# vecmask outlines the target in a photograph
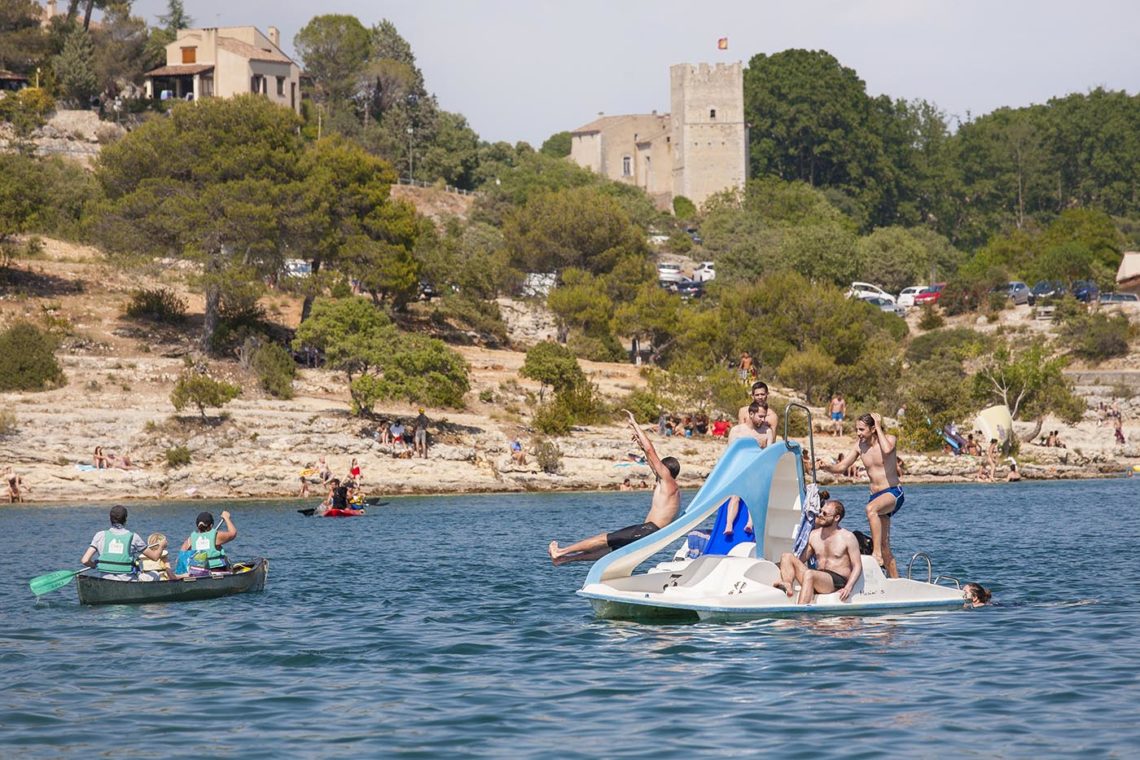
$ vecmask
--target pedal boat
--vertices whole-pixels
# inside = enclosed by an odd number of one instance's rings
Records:
[[[691,502],[669,526],[596,560],[578,594],[590,600],[597,617],[608,619],[724,622],[803,615],[863,615],[927,609],[963,609],[964,597],[958,580],[944,575],[934,579],[930,557],[921,551],[912,558],[905,578],[889,579],[870,556],[862,555],[862,574],[848,600],[840,601],[838,592],[816,596],[813,604],[801,605],[771,584],[779,579],[778,565],[781,555],[792,550],[807,498],[801,445],[787,438],[788,414],[794,406],[807,411],[810,428],[810,410],[795,402],[786,408],[783,440],[763,449],[753,440],[739,439],[731,443]],[[750,510],[757,540],[738,543],[722,553],[703,553],[693,559],[686,556],[686,536],[720,509],[714,529],[714,539],[723,531],[728,499],[735,495],[742,499],[734,534],[741,537]],[[683,542],[671,561],[661,563],[645,573],[633,574],[640,564],[677,541]],[[926,560],[928,578],[924,581],[909,578],[916,559]],[[814,446],[810,436],[812,477],[815,481]],[[847,511],[849,519],[859,513],[852,504]],[[716,541],[711,539],[709,552],[718,552]]]

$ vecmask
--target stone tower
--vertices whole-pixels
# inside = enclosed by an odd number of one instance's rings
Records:
[[[684,196],[699,206],[712,195],[728,188],[742,188],[747,178],[747,135],[744,117],[743,86],[743,64],[738,62],[730,64],[678,64],[670,67],[671,95],[672,196]]]

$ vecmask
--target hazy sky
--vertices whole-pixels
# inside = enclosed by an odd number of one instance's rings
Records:
[[[287,53],[292,54],[292,37],[316,12],[353,14],[367,26],[387,17],[412,47],[427,84],[445,110],[462,113],[484,140],[528,141],[536,147],[553,133],[584,125],[598,115],[669,111],[668,68],[672,63],[731,62],[792,48],[825,49],[861,76],[871,94],[932,100],[950,116],[981,115],[1001,106],[1020,106],[1099,86],[1136,93],[1140,86],[1140,3],[1135,0],[790,0],[395,0],[326,0],[320,3],[293,0],[183,0],[196,26],[277,25]],[[134,0],[135,12],[151,22],[166,9],[166,0]],[[730,49],[717,51],[716,40],[727,35]]]

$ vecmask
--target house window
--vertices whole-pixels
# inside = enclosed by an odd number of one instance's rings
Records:
[[[196,63],[196,47],[183,47],[181,50],[181,59],[182,64],[192,64]]]
[[[716,119],[716,109],[710,109],[709,113],[709,117],[711,121]]]
[[[277,95],[280,97],[284,97],[284,89],[285,77],[281,76],[276,76],[277,88]]]
[[[622,174],[627,177],[632,175],[632,160],[631,156],[627,155],[623,156],[622,163]]]
[[[213,97],[213,77],[202,77],[200,80],[200,97]]]

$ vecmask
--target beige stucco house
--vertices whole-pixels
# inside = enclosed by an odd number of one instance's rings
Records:
[[[1116,277],[1116,287],[1118,291],[1140,293],[1140,252],[1124,252]]]
[[[301,112],[300,67],[280,50],[279,30],[271,25],[266,36],[254,27],[228,27],[179,30],[177,39],[166,46],[166,65],[146,73],[146,97],[175,98],[229,97],[246,93],[258,93],[279,104]]]
[[[678,64],[670,67],[671,113],[665,114],[603,116],[571,132],[571,160],[610,179],[640,187],[663,209],[671,208],[673,197],[684,196],[699,206],[711,196],[726,189],[742,188],[747,178],[747,131],[744,119],[743,86],[743,65],[738,62],[731,64]]]

